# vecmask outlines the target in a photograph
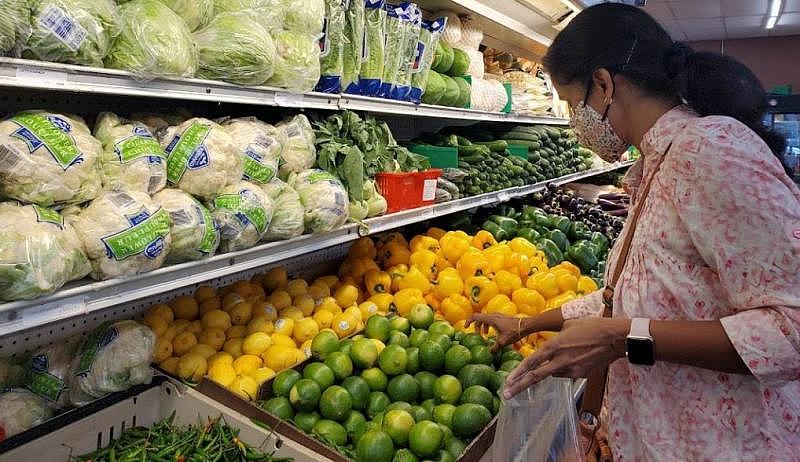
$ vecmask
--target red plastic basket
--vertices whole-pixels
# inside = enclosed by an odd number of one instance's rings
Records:
[[[403,210],[411,209],[434,203],[437,179],[441,176],[442,171],[438,169],[430,169],[422,172],[394,173],[385,172],[376,174],[376,181],[381,194],[386,199],[388,207],[387,214]]]

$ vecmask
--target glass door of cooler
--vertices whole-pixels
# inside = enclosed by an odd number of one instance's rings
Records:
[[[800,184],[800,95],[770,95],[768,102],[768,111],[765,117],[765,124],[785,137],[786,141],[786,148],[783,155],[787,166],[791,169],[794,181]]]

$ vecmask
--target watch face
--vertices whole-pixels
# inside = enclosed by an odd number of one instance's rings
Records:
[[[654,344],[652,340],[643,338],[636,338],[628,337],[626,341],[627,345],[627,355],[630,363],[638,365],[655,365],[655,359]]]

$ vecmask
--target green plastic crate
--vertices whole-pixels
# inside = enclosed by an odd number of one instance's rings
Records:
[[[528,146],[520,144],[509,144],[508,149],[510,154],[527,160],[529,152]]]
[[[411,152],[426,156],[429,160],[432,168],[458,168],[458,152],[456,148],[452,147],[443,147],[424,144],[413,144],[407,147]]]

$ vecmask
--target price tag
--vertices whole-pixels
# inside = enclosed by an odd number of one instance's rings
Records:
[[[278,106],[283,107],[292,107],[299,108],[304,107],[304,95],[285,92],[280,92],[275,94],[275,102]]]
[[[83,315],[89,311],[84,297],[73,297],[25,309],[21,314],[22,322],[25,328],[33,327],[68,318]]]
[[[68,80],[68,74],[65,72],[39,68],[35,67],[19,67],[17,69],[16,78],[22,80],[30,82],[32,81],[49,86],[65,86]]]
[[[511,197],[506,191],[502,191],[498,193],[498,198],[500,202],[504,202],[509,200]]]

